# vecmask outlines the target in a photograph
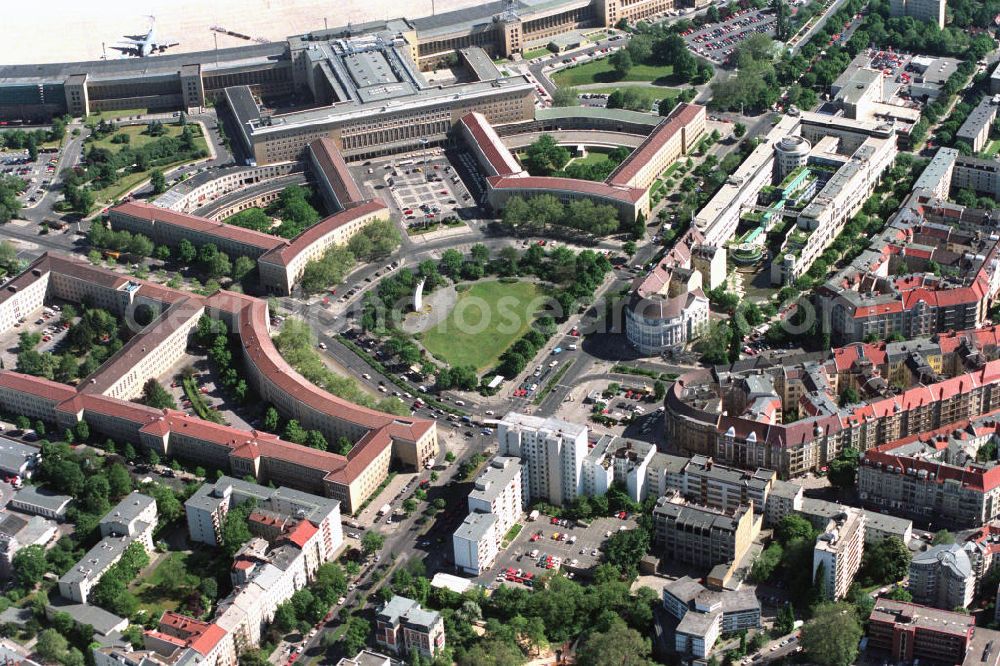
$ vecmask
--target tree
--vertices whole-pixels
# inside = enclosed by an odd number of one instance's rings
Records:
[[[818,606],[811,620],[802,627],[800,641],[809,661],[824,666],[848,666],[854,662],[857,655],[858,645],[863,632],[853,608],[848,603],[825,603]]]
[[[196,249],[192,243],[186,239],[182,239],[178,245],[178,258],[182,264],[189,264],[193,262],[198,254]]]
[[[955,543],[955,539],[954,535],[944,528],[935,533],[932,541],[932,545],[946,545]]]
[[[830,462],[829,469],[829,478],[832,485],[841,490],[849,489],[855,487],[857,472],[860,460],[860,454],[857,449],[850,447],[845,447],[837,458]]]
[[[627,625],[620,617],[613,617],[606,631],[594,631],[583,641],[577,654],[576,663],[582,666],[604,666],[610,664],[618,664],[628,666],[645,666],[653,663],[649,658],[651,651],[650,640]]]
[[[774,542],[767,547],[755,561],[751,573],[751,578],[757,582],[765,582],[771,579],[781,563],[784,551],[780,543]]]
[[[160,409],[167,408],[176,409],[176,403],[174,399],[155,378],[148,379],[143,388],[142,403],[148,406]]]
[[[353,615],[348,621],[343,637],[343,647],[345,654],[354,655],[361,651],[367,643],[368,637],[371,630],[370,624],[362,618]]]
[[[374,531],[367,531],[363,536],[361,540],[362,549],[365,555],[371,555],[379,551],[383,548],[385,541],[384,536]]]
[[[563,168],[569,160],[571,156],[567,149],[557,144],[554,138],[548,134],[544,134],[526,148],[523,162],[528,171],[534,175],[543,176],[549,176]]]
[[[633,61],[628,49],[621,49],[610,56],[609,63],[614,69],[620,79],[624,79],[632,69],[633,65]]]
[[[560,87],[552,93],[552,103],[553,107],[566,107],[579,105],[579,94],[576,88],[570,87]]]
[[[795,617],[794,608],[790,602],[785,604],[778,609],[775,625],[775,630],[782,635],[790,633],[794,630]]]
[[[255,507],[255,502],[251,500],[232,509],[226,514],[221,531],[221,539],[224,550],[229,558],[232,558],[243,545],[252,538],[248,523],[248,517]]]
[[[861,399],[857,390],[852,386],[847,386],[840,394],[839,401],[841,406],[845,406],[859,403]]]
[[[111,496],[117,498],[122,497],[132,491],[132,480],[126,468],[122,464],[114,463],[108,469],[107,474],[107,478],[109,486],[109,492]]]
[[[622,575],[632,578],[637,574],[638,564],[649,548],[649,535],[645,530],[639,529],[628,530],[615,532],[605,543],[603,547],[607,562],[618,568]]]
[[[661,401],[665,396],[666,391],[666,387],[665,383],[659,380],[656,380],[653,385],[654,393],[654,399],[657,401]]]
[[[912,594],[907,589],[900,586],[894,586],[884,597],[892,600],[906,602],[912,602],[913,598]]]
[[[742,122],[738,122],[734,124],[733,133],[736,138],[742,138],[746,133],[746,127]]]
[[[256,268],[256,263],[247,256],[241,255],[234,262],[232,276],[235,281],[241,281]]]
[[[886,537],[872,547],[865,549],[862,563],[864,574],[873,584],[880,585],[896,582],[903,579],[908,573],[911,556],[909,549],[898,537]]]
[[[278,430],[280,423],[280,416],[276,409],[272,406],[269,406],[265,413],[263,424],[264,430],[268,432],[273,433]]]
[[[155,169],[150,172],[150,180],[154,195],[155,194],[162,194],[166,189],[166,183],[164,175],[162,171],[158,169]]]
[[[808,520],[797,514],[789,514],[782,518],[775,530],[775,534],[779,542],[783,544],[787,544],[797,539],[802,539],[808,541],[812,541],[815,535],[815,531],[812,525]]]
[[[32,545],[18,551],[11,562],[15,579],[20,586],[28,590],[33,589],[42,579],[47,570],[47,562],[44,548],[39,545]]]
[[[69,646],[67,639],[60,634],[57,630],[50,628],[42,631],[38,636],[35,647],[35,651],[47,662],[59,662],[65,657]]]

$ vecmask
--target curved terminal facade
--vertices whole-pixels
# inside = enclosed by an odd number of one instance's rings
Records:
[[[77,387],[10,371],[0,371],[0,404],[7,411],[67,428],[85,420],[93,431],[121,442],[128,442],[159,453],[222,469],[237,477],[250,475],[262,483],[270,482],[336,498],[347,511],[355,511],[385,479],[392,460],[418,468],[437,453],[437,433],[434,421],[390,415],[351,403],[315,387],[285,362],[271,340],[266,301],[222,290],[206,298],[123,276],[69,257],[46,253],[8,284],[0,296],[0,329],[11,330],[20,317],[34,316],[48,299],[94,303],[126,321],[137,306],[148,305],[161,314]],[[287,418],[297,419],[304,427],[321,431],[329,443],[342,436],[355,443],[347,457],[287,442],[270,433],[213,423],[175,410],[152,408],[130,401],[140,396],[146,380],[162,376],[184,357],[189,335],[203,315],[218,319],[240,338],[247,378],[262,399],[274,404]]]

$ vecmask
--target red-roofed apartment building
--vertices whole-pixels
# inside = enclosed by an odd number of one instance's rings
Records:
[[[827,360],[785,358],[781,366],[760,366],[751,358],[728,367],[693,371],[681,376],[667,392],[665,417],[667,437],[684,451],[712,456],[716,461],[750,468],[767,467],[787,478],[819,469],[829,464],[845,446],[864,452],[881,445],[942,428],[954,427],[1000,410],[1000,352],[995,331],[979,330],[950,335],[892,343],[855,344],[833,350]],[[853,404],[840,404],[847,388],[858,392],[859,400]],[[1000,505],[990,510],[990,517],[1000,512]],[[773,409],[774,400],[780,401],[780,408]]]
[[[375,220],[388,217],[388,210],[380,200],[369,198],[353,178],[336,144],[330,138],[320,138],[309,144],[307,152],[320,190],[330,209],[336,211],[290,240],[269,234],[228,224],[224,222],[141,202],[128,202],[115,207],[110,212],[110,223],[113,228],[143,235],[156,243],[175,247],[185,240],[197,247],[212,244],[232,258],[246,256],[258,262],[260,284],[271,293],[286,295],[290,293],[304,272],[306,264],[320,258],[331,246],[344,244],[365,226]]]
[[[488,201],[495,210],[500,210],[512,196],[527,198],[544,194],[554,195],[565,203],[576,200],[586,200],[615,208],[622,223],[634,223],[640,216],[647,217],[650,211],[649,189],[659,175],[679,157],[689,153],[706,130],[706,107],[693,104],[681,103],[655,127],[642,143],[602,182],[563,178],[531,176],[524,171],[482,114],[470,113],[464,116],[458,124],[459,135],[477,160],[486,178]]]
[[[850,266],[840,271],[817,290],[817,302],[834,341],[840,343],[860,341],[871,337],[886,338],[896,333],[912,338],[953,330],[967,330],[983,325],[990,307],[1000,290],[1000,253],[991,211],[976,210],[937,200],[925,201],[917,192],[894,217],[888,226]]]
[[[317,388],[285,362],[271,340],[267,304],[262,300],[224,291],[206,298],[127,278],[73,259],[46,253],[0,293],[0,310],[33,315],[44,303],[33,294],[30,303],[17,297],[42,285],[50,295],[73,301],[86,299],[127,320],[138,304],[146,303],[164,308],[162,315],[135,335],[125,346],[76,389],[36,377],[0,369],[0,407],[67,428],[85,419],[92,431],[168,455],[229,470],[236,476],[247,476],[337,498],[347,512],[355,511],[386,477],[391,458],[418,468],[437,453],[437,433],[434,421],[395,416],[355,404]],[[241,338],[248,381],[261,397],[306,428],[319,430],[331,442],[343,436],[357,443],[346,457],[287,442],[272,434],[211,423],[171,409],[160,410],[127,401],[138,396],[146,379],[160,376],[184,356],[188,334],[203,314],[221,319]]]

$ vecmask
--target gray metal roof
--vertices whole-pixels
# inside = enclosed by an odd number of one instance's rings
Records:
[[[155,500],[151,497],[137,492],[133,492],[126,496],[114,507],[105,515],[101,522],[117,522],[130,523],[134,520],[151,505],[155,505]]]
[[[78,624],[90,624],[98,634],[107,635],[128,624],[126,620],[95,605],[75,603],[57,596],[47,607],[47,611],[51,613],[57,612],[68,613]]]
[[[934,546],[923,552],[913,556],[910,566],[940,566],[948,569],[959,578],[967,578],[973,574],[973,568],[967,552],[958,544],[953,543]]]
[[[564,118],[599,118],[624,122],[650,125],[651,129],[664,120],[659,116],[650,113],[597,107],[580,107],[556,107],[535,109],[535,121],[556,120]]]
[[[400,622],[416,628],[429,629],[440,619],[440,615],[435,611],[424,610],[417,601],[397,595],[384,605],[377,615],[378,621],[389,623],[394,625]]]
[[[494,526],[497,521],[496,515],[491,513],[470,513],[463,521],[455,531],[453,536],[478,543],[486,534],[490,527]]]
[[[128,58],[65,63],[29,64],[0,66],[0,84],[7,83],[51,82],[60,83],[71,75],[88,72],[91,80],[145,77],[157,74],[177,74],[183,65],[199,64],[207,68],[214,68],[218,62],[222,67],[241,65],[248,59],[281,59],[287,50],[287,42],[262,43],[200,52],[167,54],[144,58]]]
[[[0,470],[4,471],[10,474],[20,474],[26,465],[33,463],[40,454],[38,449],[4,437],[0,437]]]
[[[131,537],[106,537],[93,546],[76,564],[59,579],[59,583],[76,584],[84,581],[98,579],[120,558],[125,549],[134,541]]]
[[[475,499],[490,503],[506,488],[521,471],[522,465],[518,458],[499,456],[491,461],[489,465],[479,476],[475,481],[474,488],[469,494],[469,499]]]
[[[28,486],[24,487],[16,493],[13,499],[16,502],[39,507],[56,512],[64,510],[68,503],[72,501],[72,497],[53,493],[35,486]]]

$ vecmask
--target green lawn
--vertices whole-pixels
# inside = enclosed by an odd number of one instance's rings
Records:
[[[983,151],[986,157],[992,157],[996,155],[1000,150],[1000,139],[994,139],[988,143],[986,147]]]
[[[540,57],[553,55],[552,51],[547,48],[540,48],[531,50],[522,53],[522,58],[525,60],[529,60]]]
[[[643,101],[644,109],[648,111],[652,106],[653,102],[658,102],[664,99],[676,100],[681,93],[677,89],[669,88],[639,87],[630,88],[638,93]],[[588,93],[592,93],[611,94],[620,88],[613,87],[607,87],[587,90]]]
[[[95,191],[95,201],[100,202],[109,202],[121,197],[127,192],[149,178],[149,171],[130,173],[120,177],[116,183],[107,187]],[[129,126],[121,129],[117,133],[128,131],[133,137],[130,144],[110,144],[110,136],[92,143],[99,146],[108,148],[113,151],[120,150],[123,146],[139,147],[156,138],[141,134],[145,126]],[[194,141],[196,148],[208,152],[208,146],[199,126],[193,125],[194,131],[198,134]],[[177,160],[179,161],[156,167],[165,173],[171,169],[186,164],[189,160]],[[181,132],[179,125],[166,125],[167,133],[163,136],[178,136]]]
[[[502,544],[501,547],[504,548],[508,547],[511,542],[517,537],[522,528],[521,524],[516,523],[510,528],[502,540]]]
[[[570,163],[577,164],[600,164],[608,161],[609,158],[607,152],[591,149],[585,157],[577,157],[572,159]]]
[[[203,577],[217,577],[227,571],[221,557],[215,557],[207,551],[195,551],[193,552],[173,552],[163,557],[152,570],[146,571],[130,585],[129,589],[140,601],[139,607],[147,611],[151,617],[158,618],[165,610],[177,610],[197,591]]]
[[[577,86],[590,84],[613,83],[623,81],[650,81],[657,85],[667,85],[673,83],[673,71],[671,65],[662,66],[634,65],[625,77],[620,77],[610,64],[608,58],[589,62],[559,71],[551,77],[558,87],[571,86]]]
[[[460,294],[455,306],[443,322],[423,333],[421,341],[425,348],[437,358],[454,366],[472,365],[480,372],[493,366],[499,357],[512,343],[526,332],[537,311],[542,305],[543,291],[537,284],[526,282],[502,283],[498,281],[481,281],[472,284],[470,288]]]
[[[116,151],[125,146],[139,148],[162,137],[154,137],[144,133],[147,129],[147,125],[127,125],[119,128],[116,132],[101,139],[90,142],[94,146]],[[183,131],[179,124],[164,125],[166,132],[162,136],[179,137]],[[113,143],[112,138],[119,135],[126,135],[130,136],[130,142],[126,144]],[[193,130],[200,135],[200,126],[192,125]]]

